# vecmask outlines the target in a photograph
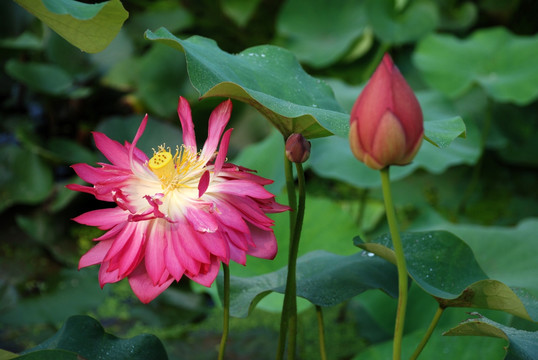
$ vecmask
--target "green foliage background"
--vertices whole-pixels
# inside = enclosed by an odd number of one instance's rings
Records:
[[[99,320],[107,332],[134,340],[143,332],[158,335],[171,359],[214,359],[220,335],[220,308],[216,287],[206,289],[182,280],[149,305],[140,304],[125,282],[99,289],[96,268],[76,270],[79,257],[91,247],[99,232],[70,221],[76,214],[103,206],[87,196],[69,191],[63,186],[78,181],[68,165],[102,161],[91,140],[91,130],[101,131],[118,141],[131,140],[145,112],[150,114],[150,124],[139,145],[147,153],[162,143],[177,144],[182,140],[176,110],[179,94],[191,102],[199,141],[203,142],[209,112],[225,95],[234,98],[230,159],[276,181],[269,189],[283,199],[282,137],[261,114],[271,114],[284,133],[303,125],[312,139],[312,155],[307,164],[308,199],[300,256],[319,249],[346,257],[359,252],[352,240],[358,233],[364,240],[373,240],[386,231],[378,174],[355,161],[347,143],[347,113],[385,51],[389,51],[421,102],[429,131],[454,136],[433,138],[440,148],[425,141],[413,164],[393,169],[395,200],[403,231],[449,230],[468,244],[486,277],[513,287],[525,288],[531,299],[538,297],[536,250],[538,229],[538,67],[537,5],[533,0],[471,1],[445,0],[331,0],[112,1],[86,5],[68,0],[40,0],[38,12],[29,0],[0,1],[0,238],[0,348],[16,354],[32,348],[55,335],[71,315],[89,315]],[[328,356],[332,359],[386,359],[389,352],[396,301],[379,290],[370,290],[326,309]],[[484,334],[495,324],[507,330],[507,338],[445,337],[440,335],[470,317],[463,308],[448,308],[422,357],[444,359],[504,359],[506,338],[520,339],[513,329],[537,331],[536,323],[496,310],[479,311],[488,317],[481,324]],[[194,34],[213,40],[221,51],[234,56],[265,55],[274,60],[277,53],[301,65],[282,78],[259,70],[238,87],[227,84],[213,87],[195,68],[209,51],[204,47],[199,57],[190,48]],[[232,359],[273,359],[277,336],[281,295],[274,293],[265,297],[246,319],[232,319],[229,355]],[[435,312],[436,302],[413,283],[403,352],[410,355]],[[232,276],[262,276],[286,266],[287,215],[275,216],[280,252],[274,262],[250,258],[247,267],[232,267]],[[299,346],[301,359],[316,359],[317,339],[314,309],[305,301],[301,303]],[[164,26],[175,40],[161,39]],[[460,118],[465,122],[465,137],[454,138],[462,132]],[[254,84],[275,84],[275,87],[254,88]],[[466,331],[467,322],[451,332]],[[267,99],[272,90],[284,93]],[[323,98],[327,103],[305,102]],[[246,69],[251,70],[260,63],[253,62]],[[81,326],[85,319],[71,320]],[[267,43],[287,50],[286,54]]]

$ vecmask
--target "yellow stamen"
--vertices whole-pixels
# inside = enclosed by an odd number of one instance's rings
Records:
[[[200,178],[203,174],[206,161],[201,160],[198,153],[192,151],[184,146],[178,147],[173,156],[170,149],[162,145],[154,153],[153,157],[149,160],[147,164],[154,174],[156,174],[161,182],[163,190],[170,191],[180,188],[187,189],[196,189]]]
[[[175,169],[175,165],[174,163],[172,154],[168,151],[161,148],[155,153],[153,157],[149,160],[148,165],[153,172],[162,180],[163,179],[169,178],[174,176]]]

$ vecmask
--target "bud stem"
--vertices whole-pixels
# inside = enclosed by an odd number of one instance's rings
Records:
[[[402,342],[407,302],[408,276],[402,243],[399,232],[394,208],[392,200],[390,185],[389,166],[380,170],[383,195],[384,198],[386,214],[396,258],[398,275],[398,282],[399,290],[398,305],[395,326],[393,345],[393,360],[401,360],[401,354]]]

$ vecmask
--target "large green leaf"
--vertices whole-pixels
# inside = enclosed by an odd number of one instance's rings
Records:
[[[448,222],[429,223],[420,227],[420,231],[441,227],[455,234],[466,242],[472,249],[476,259],[489,277],[503,282],[513,288],[526,288],[538,295],[538,279],[536,275],[538,271],[538,264],[534,256],[536,247],[536,235],[538,231],[538,219],[530,218],[522,221],[516,226],[484,226],[468,224],[452,224]]]
[[[425,0],[416,0],[407,5],[403,11],[396,9],[393,0],[366,0],[366,8],[369,20],[373,27],[376,35],[384,42],[390,44],[400,44],[413,42],[434,30],[439,21],[439,16],[437,6],[433,1]]]
[[[346,136],[348,132],[348,116],[337,103],[329,86],[305,73],[291,52],[275,46],[263,45],[247,49],[238,54],[234,55],[222,51],[213,40],[198,36],[193,36],[186,40],[180,40],[163,27],[154,32],[148,30],[145,35],[149,40],[162,42],[185,53],[188,73],[193,86],[198,90],[203,98],[214,96],[234,98],[250,104],[263,114],[286,137],[294,132],[301,133],[310,139],[335,134]]]
[[[503,360],[506,352],[503,348],[503,341],[491,338],[477,338],[455,337],[449,338],[441,336],[441,331],[435,331],[418,359],[453,360],[475,360],[479,359],[498,360]],[[370,346],[363,352],[354,357],[353,360],[384,360],[392,358],[393,345],[392,341],[386,341],[384,342]],[[409,359],[422,339],[426,329],[421,329],[409,334],[404,335],[402,343],[402,359]]]
[[[123,7],[120,0],[111,0],[96,4],[87,4],[72,0],[14,0],[20,5],[34,15],[75,46],[89,53],[95,53],[104,50],[118,33],[123,23],[127,19],[128,14]]]
[[[516,360],[526,360],[535,359],[538,352],[538,331],[533,332],[520,330],[497,323],[477,313],[471,313],[479,317],[470,319],[444,333],[447,336],[478,336],[495,337],[508,340],[509,344],[507,351],[507,359]]]
[[[420,42],[414,55],[414,62],[424,75],[424,79],[433,87],[452,97],[459,97],[476,83],[484,88],[487,93],[495,99],[502,102],[513,102],[520,105],[528,104],[538,97],[538,72],[535,67],[538,56],[538,35],[532,36],[515,36],[503,27],[479,30],[472,34],[469,38],[461,40],[453,36],[440,34],[431,35]]]
[[[300,257],[297,262],[297,295],[308,300],[313,304],[326,307],[336,305],[358,294],[370,289],[381,289],[393,297],[397,297],[397,274],[394,267],[378,257],[369,256],[366,252],[362,252],[347,256],[341,256],[322,251],[315,251]],[[272,292],[284,293],[286,283],[287,267],[274,272],[259,276],[247,278],[231,277],[231,302],[230,311],[233,316],[245,317],[261,298]],[[218,281],[222,281],[221,276]]]
[[[342,58],[349,50],[357,39],[363,34],[367,24],[367,20],[363,2],[354,0],[348,0],[335,2],[328,0],[291,0],[284,3],[278,17],[276,27],[278,38],[277,43],[293,52],[300,61],[318,68],[327,66]]]
[[[538,299],[529,294],[524,304],[514,291],[500,281],[490,280],[478,264],[470,247],[454,234],[444,231],[424,232],[402,233],[402,242],[409,274],[421,288],[434,297],[444,307],[474,307],[501,310],[526,319],[536,321],[538,318],[532,318],[530,314],[534,315],[538,314]],[[383,235],[367,243],[356,240],[356,245],[363,249],[376,254],[395,264],[395,257],[390,236]]]
[[[100,323],[91,317],[78,315],[70,317],[59,331],[52,337],[34,348],[24,352],[29,355],[35,352],[46,350],[65,350],[73,352],[87,359],[130,359],[154,359],[159,360],[168,358],[165,350],[159,339],[153,335],[145,334],[139,335],[130,339],[120,339],[113,335],[106,333]],[[41,359],[41,357],[29,357],[29,359]],[[49,359],[47,356],[43,359]]]

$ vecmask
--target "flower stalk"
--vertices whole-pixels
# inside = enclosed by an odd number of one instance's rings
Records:
[[[290,214],[290,242],[288,264],[288,270],[281,321],[280,332],[276,360],[283,360],[286,344],[286,336],[287,338],[287,347],[288,359],[295,359],[296,349],[297,317],[296,288],[296,268],[300,238],[304,216],[306,192],[305,191],[305,184],[304,171],[301,163],[295,163],[298,181],[298,203],[296,197],[291,162],[286,156],[285,160],[286,176],[288,188],[288,195],[290,206],[294,215]]]
[[[437,310],[423,338],[419,344],[410,358],[410,360],[416,360],[422,351],[429,340],[440,319],[441,316],[445,308],[444,307],[440,305],[437,309]]]
[[[398,282],[399,292],[398,303],[394,334],[393,347],[393,360],[400,360],[401,356],[402,340],[405,320],[408,292],[408,276],[401,238],[399,232],[391,192],[390,185],[389,166],[380,170],[383,195],[385,204],[386,214],[396,258],[396,262],[398,274]]]
[[[325,342],[324,324],[323,317],[323,311],[321,306],[317,305],[316,306],[316,312],[318,323],[319,342],[320,348],[320,359],[323,360],[327,360]]]
[[[218,360],[223,360],[228,336],[229,332],[229,320],[230,298],[230,275],[229,266],[223,263],[222,265],[223,269],[223,275],[224,279],[223,288],[223,330],[219,349]]]

